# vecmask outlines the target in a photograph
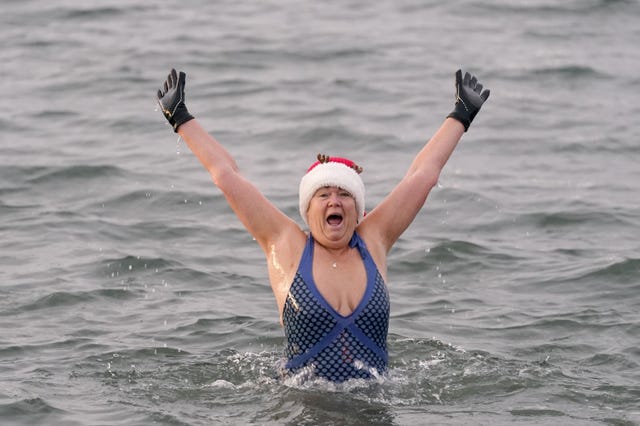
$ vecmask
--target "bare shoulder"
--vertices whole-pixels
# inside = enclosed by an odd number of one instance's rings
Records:
[[[266,258],[270,284],[274,294],[280,314],[281,314],[289,289],[294,278],[306,243],[307,235],[295,222],[291,221],[280,228],[280,231],[275,238],[269,241],[262,247]]]
[[[266,242],[262,247],[265,254],[272,284],[276,281],[278,285],[282,285],[282,281],[290,281],[294,276],[306,242],[307,234],[292,220],[281,226],[278,233],[273,235],[273,238]]]
[[[279,230],[280,231],[271,242],[270,246],[267,248],[269,252],[275,251],[283,256],[291,256],[296,257],[296,262],[298,257],[302,254],[307,238],[307,233],[305,233],[297,223],[291,220]]]

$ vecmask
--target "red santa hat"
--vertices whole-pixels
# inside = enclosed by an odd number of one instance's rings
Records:
[[[330,157],[322,154],[318,154],[318,161],[311,165],[300,181],[299,190],[299,207],[301,216],[307,225],[307,212],[310,201],[317,190],[323,187],[330,186],[336,186],[349,192],[355,200],[356,208],[358,215],[358,223],[364,218],[365,204],[365,189],[364,184],[359,175],[363,169],[350,160],[342,157]]]

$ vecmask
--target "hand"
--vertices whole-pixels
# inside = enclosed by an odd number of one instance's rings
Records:
[[[164,85],[164,91],[158,89],[157,96],[158,103],[164,115],[177,133],[179,126],[194,118],[188,111],[184,102],[185,97],[184,90],[186,75],[184,72],[177,73],[175,69],[172,69]]]
[[[475,76],[470,75],[467,71],[462,79],[462,70],[456,71],[456,101],[454,109],[447,117],[451,117],[461,122],[465,126],[465,133],[483,104],[488,98],[490,94],[490,90],[486,90],[482,91],[483,85],[478,82]]]

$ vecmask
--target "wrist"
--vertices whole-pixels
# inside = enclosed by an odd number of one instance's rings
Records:
[[[180,103],[177,107],[173,115],[172,114],[173,123],[171,123],[173,127],[175,132],[177,133],[180,126],[194,118],[189,112],[184,104],[185,103]]]
[[[463,112],[459,111],[457,107],[446,117],[452,119],[459,123],[459,124],[463,126],[465,132],[467,131],[471,123],[471,120],[469,116]]]

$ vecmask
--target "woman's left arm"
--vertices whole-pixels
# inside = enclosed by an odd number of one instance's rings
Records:
[[[489,90],[482,91],[483,86],[476,79],[467,73],[462,78],[462,73],[459,69],[456,73],[456,101],[454,109],[427,143],[416,156],[402,180],[380,204],[366,216],[361,225],[361,233],[370,235],[375,232],[375,240],[380,242],[385,253],[389,251],[394,243],[412,222],[424,204],[431,189],[437,184],[440,173],[456,147],[462,136],[466,131],[484,102],[489,96]]]

